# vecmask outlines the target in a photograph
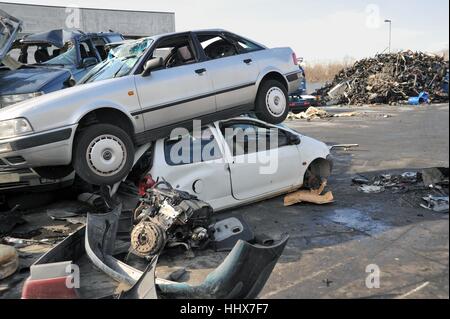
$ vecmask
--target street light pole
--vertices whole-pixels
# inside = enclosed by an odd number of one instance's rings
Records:
[[[389,23],[389,50],[388,48],[389,52],[390,53],[391,53],[391,49],[392,35],[392,20],[388,19],[387,19],[383,22],[388,23]]]

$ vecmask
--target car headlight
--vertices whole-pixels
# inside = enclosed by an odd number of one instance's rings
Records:
[[[33,98],[40,96],[44,94],[43,92],[35,92],[33,93],[22,94],[6,95],[0,96],[0,108],[8,106],[14,104]]]
[[[10,138],[26,134],[32,132],[33,132],[33,130],[29,122],[24,118],[18,118],[16,119],[6,120],[4,121],[0,121],[0,139],[3,139]]]

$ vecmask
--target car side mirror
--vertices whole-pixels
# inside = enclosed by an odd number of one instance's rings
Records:
[[[82,60],[82,67],[86,68],[97,64],[98,63],[97,58],[93,57],[87,57]]]
[[[299,145],[301,142],[301,140],[299,136],[295,134],[289,134],[289,143],[292,145]]]
[[[153,70],[157,69],[163,66],[164,64],[164,59],[161,57],[156,57],[158,58],[153,58],[147,61],[144,66],[144,70],[142,74],[143,77],[149,76]]]

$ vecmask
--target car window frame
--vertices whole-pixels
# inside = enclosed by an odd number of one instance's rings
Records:
[[[156,50],[160,44],[162,42],[170,38],[174,38],[178,37],[187,36],[189,39],[190,45],[192,46],[193,52],[195,56],[196,62],[187,65],[194,65],[203,62],[198,51],[197,46],[193,37],[193,32],[183,32],[185,33],[180,33],[163,36],[154,41],[150,47],[148,48],[146,53],[142,56],[140,61],[135,68],[135,71],[131,74],[139,75],[143,73],[145,64],[153,55],[154,50]],[[167,70],[169,69],[159,69],[154,72],[160,71]]]
[[[224,142],[225,146],[228,150],[228,154],[234,159],[239,156],[247,156],[258,153],[262,152],[266,152],[287,147],[294,146],[289,143],[289,136],[290,132],[282,128],[277,126],[267,125],[266,124],[244,119],[243,120],[235,119],[230,121],[220,122],[218,126],[219,133],[220,133]],[[247,153],[236,155],[234,153],[234,144],[232,149],[226,139],[224,132],[223,127],[227,125],[231,126],[234,125],[241,125],[245,124],[266,129],[266,130],[277,129],[279,134],[282,133],[286,138],[287,144],[285,145],[279,146],[279,143],[276,148],[272,149],[267,149],[263,151],[259,150],[256,152],[251,153]]]
[[[227,32],[209,31],[201,31],[199,32],[195,32],[195,37],[197,44],[197,49],[200,51],[203,58],[203,61],[213,61],[238,56],[242,54],[234,41],[226,36]],[[206,54],[204,48],[203,48],[199,39],[198,36],[207,36],[220,37],[227,41],[228,41],[233,45],[236,50],[237,54],[232,56],[223,57],[218,59],[210,59]]]
[[[217,145],[217,148],[219,153],[217,158],[205,160],[202,160],[198,162],[193,161],[188,163],[179,163],[177,164],[168,162],[167,157],[166,146],[166,142],[170,140],[169,137],[162,139],[162,144],[164,161],[167,166],[172,167],[186,167],[190,165],[196,165],[215,162],[218,161],[225,161],[226,157],[225,153],[221,147],[221,139],[223,139],[223,135],[220,137],[217,136],[215,126],[207,125],[201,128],[201,132],[207,129],[209,129],[214,140]],[[192,133],[190,130],[189,135],[192,139]]]
[[[82,42],[86,42],[86,43],[92,52],[93,51],[97,60],[97,64],[103,61],[100,56],[95,46],[92,41],[93,36],[92,35],[88,35],[83,37],[77,38],[73,41],[76,43],[76,47],[78,60],[78,68],[83,69],[84,69],[83,62],[82,60],[80,46]]]

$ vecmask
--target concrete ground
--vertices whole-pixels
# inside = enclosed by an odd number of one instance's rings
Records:
[[[282,197],[233,210],[232,213],[243,214],[256,233],[277,237],[289,232],[290,239],[284,253],[260,296],[266,298],[449,298],[449,226],[448,215],[431,212],[420,207],[420,197],[425,196],[427,191],[396,193],[389,191],[379,194],[360,193],[351,181],[356,173],[369,177],[389,172],[398,173],[418,171],[423,168],[449,166],[449,104],[416,107],[389,106],[347,108],[333,107],[325,109],[332,113],[355,111],[360,112],[357,116],[314,120],[309,122],[302,120],[288,121],[286,124],[302,133],[330,144],[359,144],[360,148],[334,151],[335,167],[328,188],[334,192],[335,203],[323,206],[300,204],[285,209]],[[195,252],[196,258],[187,255],[176,257],[163,256],[157,270],[157,275],[164,275],[179,266],[187,267],[188,272],[183,280],[190,282],[198,282],[221,262],[227,253]],[[34,245],[23,253],[21,259],[22,271],[6,281],[0,283],[0,298],[19,298],[22,280],[27,276],[27,265],[50,246]],[[372,289],[366,288],[367,266],[380,270],[380,287]],[[54,227],[68,227],[53,221],[46,226],[48,232]],[[30,222],[38,218],[30,215],[25,217]],[[72,231],[72,225],[66,231]]]

